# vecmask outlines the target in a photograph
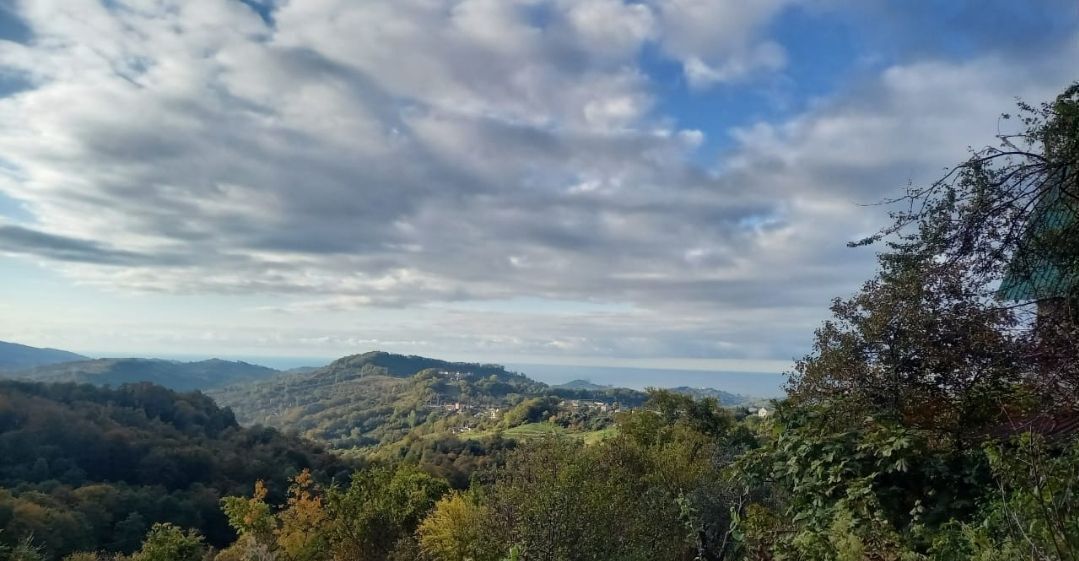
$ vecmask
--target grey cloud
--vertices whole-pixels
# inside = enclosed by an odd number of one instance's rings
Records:
[[[175,265],[178,260],[172,257],[155,256],[112,248],[93,241],[61,236],[19,226],[0,224],[0,251],[18,254],[32,255],[60,261],[113,266],[138,267],[142,266]]]

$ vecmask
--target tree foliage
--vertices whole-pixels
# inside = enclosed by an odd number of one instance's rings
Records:
[[[761,559],[1076,559],[1075,446],[1074,416],[1079,408],[1079,342],[1075,310],[1079,273],[1079,84],[1044,106],[1020,105],[1021,133],[1000,136],[1000,146],[980,150],[929,187],[911,189],[892,226],[862,243],[884,243],[879,272],[855,297],[833,303],[834,318],[817,330],[814,351],[798,363],[789,386],[791,399],[772,420],[773,433],[734,464],[735,475],[761,490],[761,496],[740,512],[735,524],[744,556]],[[1038,431],[1055,436],[1054,442],[1041,442]],[[1016,444],[1000,443],[1018,433]]]
[[[230,413],[199,393],[181,394],[147,383],[111,389],[83,385],[0,382],[0,509],[0,544],[14,546],[29,538],[48,556],[57,558],[76,550],[101,550],[130,553],[138,547],[153,524],[161,522],[199,530],[211,545],[224,546],[234,538],[218,505],[221,495],[241,492],[260,479],[284,485],[288,478],[306,467],[326,477],[348,472],[348,464],[308,442],[285,436],[272,429],[240,428]]]

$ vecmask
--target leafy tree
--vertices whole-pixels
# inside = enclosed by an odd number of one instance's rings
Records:
[[[503,552],[498,546],[494,536],[489,535],[488,523],[491,515],[487,507],[479,503],[475,496],[456,492],[444,497],[437,503],[432,511],[420,524],[417,533],[421,551],[428,557],[440,561],[500,561]]]
[[[276,531],[276,542],[286,558],[293,561],[313,561],[321,558],[328,549],[328,540],[326,535],[328,516],[324,506],[320,488],[312,479],[310,471],[305,470],[295,477],[290,488],[286,508],[278,514],[279,526]]]
[[[712,464],[717,438],[693,429],[690,422],[663,423],[663,417],[652,412],[641,412],[640,430],[587,446],[574,439],[552,437],[531,442],[511,453],[505,465],[486,475],[487,484],[468,495],[442,505],[421,526],[420,543],[434,559],[458,559],[477,541],[496,546],[473,552],[477,559],[495,558],[515,550],[521,559],[549,561],[598,560],[689,560],[714,550],[710,521],[718,476]],[[480,530],[463,530],[463,520],[479,519]],[[730,505],[724,502],[721,508],[726,511]]]
[[[230,522],[241,538],[224,553],[223,559],[280,558],[290,561],[310,561],[333,558],[339,559],[382,560],[412,549],[410,541],[420,521],[449,489],[446,483],[409,466],[389,467],[378,466],[352,473],[350,485],[323,488],[315,483],[308,472],[301,472],[291,483],[287,504],[276,514],[266,500],[267,490],[260,482],[251,498],[229,497],[221,502]]]
[[[64,557],[62,561],[105,561],[104,557],[101,554],[93,552],[75,552]]]
[[[712,398],[695,399],[694,397],[665,390],[648,389],[648,399],[641,410],[628,412],[620,416],[619,421],[622,433],[629,435],[641,444],[650,444],[665,440],[673,430],[683,427],[709,437],[717,438],[725,434],[733,425],[733,416],[727,411],[719,407],[718,402]]]
[[[142,539],[148,530],[149,526],[142,515],[136,511],[130,513],[116,524],[113,530],[113,539],[111,543],[105,545],[114,551],[129,552],[136,550],[140,544]]]
[[[756,559],[1074,559],[1078,514],[1074,505],[1075,439],[1042,447],[1034,435],[1021,436],[1018,445],[999,445],[993,438],[1013,426],[1019,432],[1039,426],[1015,421],[1037,415],[1056,427],[1069,425],[1079,402],[1079,337],[1074,306],[1079,285],[1079,181],[1079,88],[1078,84],[1041,108],[1021,104],[1022,134],[1001,136],[1001,147],[980,150],[928,188],[912,189],[904,199],[910,206],[894,215],[895,225],[861,243],[884,242],[879,274],[851,299],[833,303],[834,318],[817,330],[814,352],[798,363],[789,385],[791,399],[763,427],[761,447],[736,460],[729,472],[755,488],[756,498],[736,515],[732,527],[744,556]]]
[[[272,513],[271,506],[266,502],[267,488],[261,480],[255,483],[253,494],[250,498],[238,497],[226,497],[222,499],[222,509],[226,515],[230,525],[239,535],[239,539],[229,547],[239,558],[254,557],[243,552],[263,549],[268,552],[276,551],[275,535],[278,528],[278,521]]]
[[[976,517],[968,522],[956,523],[936,537],[934,547],[935,557],[942,560],[975,559],[989,561],[1003,561],[1007,559],[1028,559],[1042,561],[1073,561],[1079,558],[1079,490],[1075,487],[1079,478],[1079,439],[1063,447],[1049,443],[1037,435],[1026,433],[1017,436],[1008,442],[987,444],[986,448],[996,485]]]
[[[254,492],[251,498],[229,497],[222,500],[223,509],[228,517],[230,524],[241,535],[236,543],[230,547],[226,557],[255,558],[271,555],[291,561],[312,561],[328,557],[329,543],[327,535],[331,524],[324,506],[321,488],[314,482],[309,471],[304,470],[293,479],[289,489],[287,502],[282,510],[275,514],[265,499],[268,491],[261,481],[256,483]]]
[[[867,283],[856,297],[833,303],[834,318],[817,330],[813,353],[798,362],[790,383],[790,394],[794,402],[808,405],[835,401],[840,419],[858,420],[864,415],[884,416],[908,425],[954,433],[975,432],[997,421],[1002,413],[1001,404],[1013,394],[1023,372],[1017,358],[1020,343],[1011,334],[1018,322],[1009,311],[971,297],[960,274],[949,265],[923,259],[883,258],[881,276]]]
[[[767,549],[781,558],[813,560],[879,558],[887,559],[924,554],[930,547],[930,537],[953,521],[973,515],[990,482],[987,466],[977,449],[961,453],[937,448],[933,432],[904,427],[894,422],[867,417],[856,425],[840,419],[834,408],[778,407],[772,421],[776,436],[759,448],[744,455],[733,464],[730,474],[771,491],[757,500],[749,515],[737,519],[747,551]]]
[[[398,545],[398,541],[410,539],[423,518],[449,489],[447,483],[408,465],[395,468],[377,467],[354,473],[348,487],[331,487],[326,493],[326,511],[332,522],[329,527],[329,537],[335,555],[344,558],[374,560],[387,558]]]
[[[45,557],[40,547],[34,544],[32,539],[29,536],[12,546],[6,546],[0,545],[0,558],[10,561],[44,561]]]
[[[982,322],[985,327],[1008,330],[1006,338],[1016,344],[1003,348],[999,354],[1015,362],[1015,367],[1042,403],[1067,408],[1076,406],[1079,385],[1079,238],[1079,82],[1066,89],[1053,101],[1037,107],[1021,103],[1017,118],[1022,131],[999,136],[1000,146],[981,149],[929,187],[911,189],[903,199],[906,209],[894,214],[895,224],[861,243],[886,242],[883,271],[911,269],[914,262],[925,274],[924,287],[952,286],[952,300],[963,303],[967,309],[958,310],[968,322]],[[970,353],[979,339],[970,337],[954,342],[954,347]],[[992,338],[981,345],[996,344]]]
[[[1079,164],[1079,87],[1078,83],[1039,109],[1022,103],[1019,121],[1026,129],[1015,135],[1000,135],[1000,146],[981,149],[929,187],[911,189],[905,199],[907,209],[894,213],[895,224],[861,243],[885,242],[879,275],[850,300],[837,300],[832,307],[835,318],[817,331],[814,353],[799,362],[789,388],[794,400],[809,404],[842,397],[856,419],[860,412],[890,416],[908,425],[976,434],[1010,415],[1021,414],[1033,406],[1067,409],[1079,406],[1079,332],[1075,305],[1079,290]]]
[[[175,525],[158,523],[152,527],[146,537],[140,549],[131,556],[131,561],[201,561],[206,552],[203,538],[193,530],[185,531]]]

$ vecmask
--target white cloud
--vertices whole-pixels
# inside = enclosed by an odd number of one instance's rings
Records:
[[[437,348],[512,346],[501,352],[774,358],[800,346],[830,297],[850,290],[869,272],[871,256],[845,249],[843,241],[881,225],[880,209],[859,209],[962,158],[964,146],[990,141],[998,112],[1009,110],[1014,95],[1043,100],[1064,85],[1075,48],[1035,63],[996,57],[961,63],[927,62],[893,67],[858,91],[846,92],[782,123],[760,123],[735,131],[735,149],[712,171],[697,164],[703,131],[671,129],[655,111],[654,85],[638,61],[638,51],[650,41],[683,64],[696,85],[732,80],[783,65],[782,51],[759,33],[786,2],[465,1],[461,2],[312,0],[283,4],[274,12],[272,28],[242,3],[207,0],[117,4],[111,11],[90,0],[24,3],[33,44],[0,46],[0,64],[28,75],[35,87],[0,99],[0,152],[5,162],[0,191],[26,203],[35,223],[0,225],[0,252],[35,256],[80,282],[118,289],[185,294],[274,295],[276,311],[312,317],[304,329],[328,337],[340,332],[320,328],[326,314],[362,308],[407,309],[426,318],[424,323],[338,325],[386,341],[425,341]],[[619,303],[631,309],[542,315],[519,312],[431,311],[430,306],[473,301],[510,301],[524,297],[550,301]]]
[[[800,0],[757,0],[749,2],[737,0],[653,0],[662,37],[661,46],[668,54],[681,62],[685,76],[691,86],[701,88],[721,82],[728,82],[744,78],[757,71],[774,71],[784,68],[787,57],[782,46],[762,36],[763,30],[776,16]]]
[[[654,39],[657,32],[655,19],[652,9],[644,4],[624,3],[619,0],[563,0],[562,4],[566,7],[567,19],[574,34],[578,36],[581,44],[589,53],[622,61],[636,53],[646,41]]]
[[[757,45],[733,58],[729,58],[720,65],[713,66],[696,56],[690,56],[684,60],[683,65],[684,73],[690,86],[696,88],[704,88],[717,83],[733,81],[744,77],[757,70],[780,70],[786,65],[786,54],[782,47],[772,42],[766,42]]]

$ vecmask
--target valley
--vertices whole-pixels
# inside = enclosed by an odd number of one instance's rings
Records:
[[[360,457],[386,457],[419,443],[435,443],[445,440],[470,441],[481,444],[505,440],[515,441],[553,435],[567,435],[590,443],[614,433],[616,414],[640,407],[647,398],[646,392],[577,380],[551,386],[494,364],[465,363],[376,351],[343,357],[323,366],[280,371],[244,362],[213,359],[192,362],[137,358],[84,359],[43,365],[7,373],[6,377],[33,382],[89,384],[115,387],[146,382],[179,391],[200,390],[223,407],[228,407],[242,426],[269,426]],[[678,387],[671,391],[697,397],[711,397],[726,408],[766,404],[767,400],[738,395],[711,388]]]

